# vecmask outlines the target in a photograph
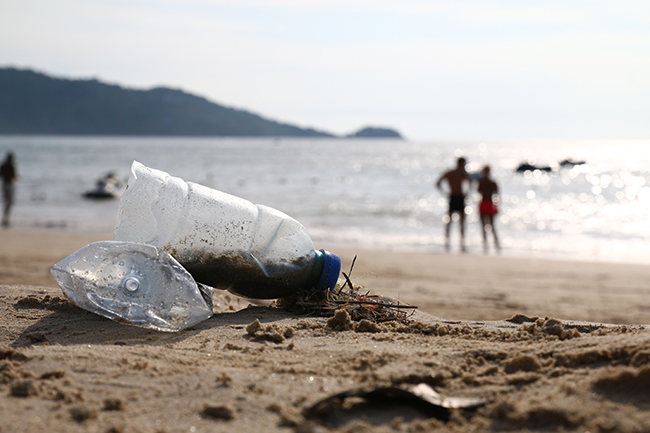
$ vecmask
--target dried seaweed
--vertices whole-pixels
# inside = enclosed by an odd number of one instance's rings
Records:
[[[301,315],[332,316],[339,310],[346,310],[353,321],[360,321],[364,319],[376,323],[395,321],[407,323],[416,306],[404,305],[393,299],[372,294],[364,287],[352,282],[350,277],[357,257],[355,255],[348,273],[342,272],[345,281],[339,284],[332,290],[304,289],[293,295],[279,299],[273,304],[277,308]]]

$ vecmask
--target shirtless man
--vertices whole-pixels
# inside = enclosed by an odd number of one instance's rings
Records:
[[[445,247],[448,251],[450,247],[450,233],[452,218],[455,213],[459,214],[460,232],[460,244],[462,252],[466,251],[464,239],[465,229],[465,198],[466,194],[463,185],[467,181],[470,185],[472,180],[465,168],[466,160],[462,157],[458,157],[456,168],[446,172],[437,180],[436,187],[443,192],[442,184],[445,180],[449,186],[449,203],[448,218],[445,230]]]

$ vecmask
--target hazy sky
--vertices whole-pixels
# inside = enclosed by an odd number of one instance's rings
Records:
[[[95,78],[111,83],[142,89],[161,85],[179,88],[227,106],[245,109],[279,121],[340,134],[348,133],[367,125],[394,127],[410,139],[650,138],[650,0],[577,1],[407,0],[36,0],[0,0],[0,66],[26,67],[66,78]]]

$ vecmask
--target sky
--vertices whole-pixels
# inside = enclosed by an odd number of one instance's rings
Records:
[[[390,127],[412,140],[650,139],[650,2],[646,0],[550,0],[546,1],[442,0],[4,0],[0,1],[0,67],[28,68],[63,78],[91,78],[136,89],[167,86],[202,96],[216,103],[250,111],[270,119],[338,134],[348,134],[366,126]]]

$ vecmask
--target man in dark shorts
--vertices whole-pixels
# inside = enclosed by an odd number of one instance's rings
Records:
[[[450,231],[454,213],[458,214],[460,226],[460,244],[462,252],[466,251],[464,239],[465,229],[465,197],[466,195],[463,184],[467,181],[470,185],[472,180],[465,169],[466,161],[464,157],[458,157],[456,168],[446,172],[437,180],[436,187],[443,192],[442,183],[446,181],[449,186],[449,204],[448,217],[445,229],[445,247],[448,251],[450,247]]]

